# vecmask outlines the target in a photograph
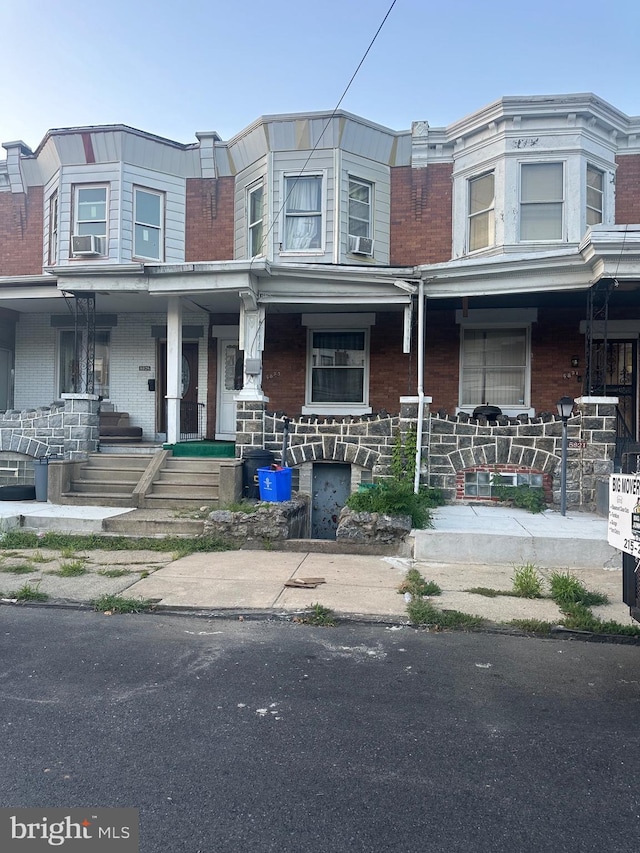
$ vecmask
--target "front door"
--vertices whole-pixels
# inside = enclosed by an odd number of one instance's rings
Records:
[[[180,431],[181,437],[199,437],[198,372],[198,342],[183,342],[182,349],[182,370]],[[167,392],[166,379],[167,373],[166,368],[167,348],[166,341],[160,341],[158,347],[158,418],[158,431],[165,434],[167,430],[167,415],[166,396]]]
[[[351,468],[350,464],[332,463],[315,463],[313,467],[312,482],[312,514],[311,518],[312,532],[312,539],[335,539],[340,511],[345,505],[350,493],[351,477]]]
[[[592,394],[596,396],[605,395],[619,398],[618,408],[626,427],[627,432],[634,440],[638,440],[637,422],[637,340],[611,340],[607,342],[606,353],[602,341],[595,342]]]
[[[236,433],[236,404],[234,397],[243,386],[243,354],[239,349],[237,339],[219,339],[218,344],[217,362],[218,366],[218,389],[216,439],[234,440]]]

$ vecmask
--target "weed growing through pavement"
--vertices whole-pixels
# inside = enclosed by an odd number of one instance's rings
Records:
[[[37,586],[32,586],[26,582],[16,593],[10,596],[20,602],[27,602],[31,601],[40,602],[45,601],[50,597],[45,593],[40,591]]]
[[[22,530],[11,530],[3,534],[2,543],[12,548],[32,549],[45,548],[61,551],[64,558],[74,558],[78,551],[97,550],[117,551],[144,550],[174,554],[177,558],[197,552],[211,552],[231,550],[237,550],[238,546],[230,543],[218,537],[208,536],[185,538],[174,536],[161,538],[143,537],[138,538],[119,536],[106,536],[97,534],[81,535],[75,536],[54,531],[50,531],[41,536]],[[17,556],[17,552],[13,552],[12,556]]]
[[[407,604],[407,611],[411,624],[418,626],[429,626],[436,629],[453,628],[473,628],[482,626],[485,620],[480,617],[463,613],[455,610],[441,611],[425,598],[414,598]]]
[[[519,597],[531,599],[539,598],[543,598],[543,584],[542,579],[533,563],[526,563],[521,566],[515,568],[512,580],[513,584],[513,594]]]
[[[416,597],[440,595],[442,591],[439,585],[433,581],[427,581],[416,568],[407,570],[405,578],[398,588],[400,594],[408,593]]]
[[[19,574],[31,574],[36,571],[31,563],[21,563],[19,564],[9,565],[0,567],[0,571],[4,573]]]
[[[48,573],[61,577],[75,577],[83,575],[87,573],[87,570],[84,564],[84,560],[74,560],[76,561],[62,563],[58,569]]]
[[[133,573],[127,569],[103,569],[99,570],[98,574],[111,578],[118,578]]]
[[[35,564],[42,564],[52,562],[54,558],[52,557],[45,557],[45,555],[40,552],[37,552],[28,556],[27,559],[31,562]]]
[[[134,613],[147,612],[153,609],[153,602],[147,599],[139,599],[127,598],[115,595],[105,594],[90,602],[96,611],[107,613]]]
[[[608,597],[604,594],[596,592],[590,592],[578,578],[569,573],[553,572],[550,579],[551,596],[562,610],[565,605],[580,604],[587,606],[605,604],[609,603]]]
[[[306,612],[304,616],[300,617],[296,620],[301,623],[314,626],[329,627],[334,627],[337,623],[332,610],[318,603],[311,605],[310,610]]]
[[[533,618],[511,619],[507,624],[516,627],[525,632],[544,635],[549,635],[553,626],[550,622]]]

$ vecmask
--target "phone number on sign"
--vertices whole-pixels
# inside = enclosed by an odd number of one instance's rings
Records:
[[[635,539],[631,539],[625,538],[624,543],[623,550],[633,556],[640,556],[640,540]]]

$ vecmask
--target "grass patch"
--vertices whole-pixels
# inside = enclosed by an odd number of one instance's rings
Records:
[[[103,569],[98,572],[100,575],[111,578],[116,578],[131,574],[132,572],[127,569]]]
[[[544,511],[547,506],[543,489],[538,487],[532,487],[528,485],[512,486],[501,483],[501,477],[498,475],[494,475],[491,488],[491,494],[500,500],[507,502],[516,507],[526,509],[532,513],[539,513]]]
[[[481,587],[475,587],[464,590],[466,592],[493,598],[501,596],[507,596],[511,597],[515,594],[511,591],[499,590],[493,588]]]
[[[542,579],[534,565],[529,562],[523,565],[515,568],[512,580],[513,584],[513,595],[524,598],[535,599],[543,597],[543,584]]]
[[[71,562],[62,563],[59,569],[48,573],[61,577],[76,577],[88,573],[83,560],[76,560]]]
[[[546,621],[533,618],[514,619],[506,624],[516,627],[528,633],[532,633],[544,635],[549,635],[553,626],[552,623]]]
[[[440,611],[428,601],[422,598],[414,598],[407,606],[407,613],[412,624],[418,626],[431,626],[437,629],[450,628],[473,628],[482,626],[485,622],[483,618],[453,610]]]
[[[303,616],[298,619],[300,623],[314,626],[329,627],[334,627],[337,623],[332,610],[318,603],[311,604],[311,609]]]
[[[224,509],[233,513],[254,514],[260,506],[256,503],[252,503],[248,501],[241,501],[237,502],[232,502],[225,506]]]
[[[38,588],[25,583],[14,595],[10,596],[20,602],[30,602],[28,601],[42,602],[48,600],[49,596],[45,593],[41,592]]]
[[[629,636],[640,637],[640,627],[618,623],[612,620],[602,620],[591,612],[587,605],[577,602],[564,605],[562,609],[564,614],[563,625],[570,630],[580,630],[600,634],[615,634]]]
[[[550,579],[551,597],[565,613],[566,606],[580,604],[589,607],[595,605],[608,604],[609,600],[606,594],[589,591],[579,579],[570,573],[553,572]]]
[[[409,593],[413,596],[421,597],[424,596],[433,596],[440,595],[442,591],[439,585],[433,581],[427,581],[420,573],[417,569],[413,568],[407,571],[405,578],[398,588],[399,594]]]
[[[98,534],[74,535],[50,531],[41,536],[26,531],[9,530],[2,537],[3,544],[11,548],[30,549],[47,548],[61,551],[72,557],[80,550],[105,550],[109,551],[148,550],[156,552],[176,554],[178,557],[197,552],[209,552],[234,550],[238,547],[218,537],[208,536],[185,538],[171,536],[159,539],[148,537],[133,538],[121,536],[106,536]]]
[[[18,564],[0,567],[0,571],[4,573],[18,574],[29,574],[35,572],[34,566],[30,563],[22,563]]]
[[[91,603],[95,610],[101,612],[120,613],[131,613],[148,612],[153,608],[153,604],[150,600],[144,599],[135,599],[112,595],[105,594],[94,600]]]
[[[34,564],[44,564],[50,562],[55,558],[51,557],[45,557],[41,552],[36,552],[36,553],[27,557],[28,560]]]

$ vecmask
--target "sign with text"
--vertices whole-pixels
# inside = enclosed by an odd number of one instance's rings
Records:
[[[10,853],[26,853],[59,849],[81,853],[101,853],[139,853],[139,813],[135,808],[0,808],[0,850]]]
[[[640,476],[636,474],[629,475],[621,474],[613,474],[610,478],[608,534],[608,541],[612,546],[633,556],[640,557]]]

